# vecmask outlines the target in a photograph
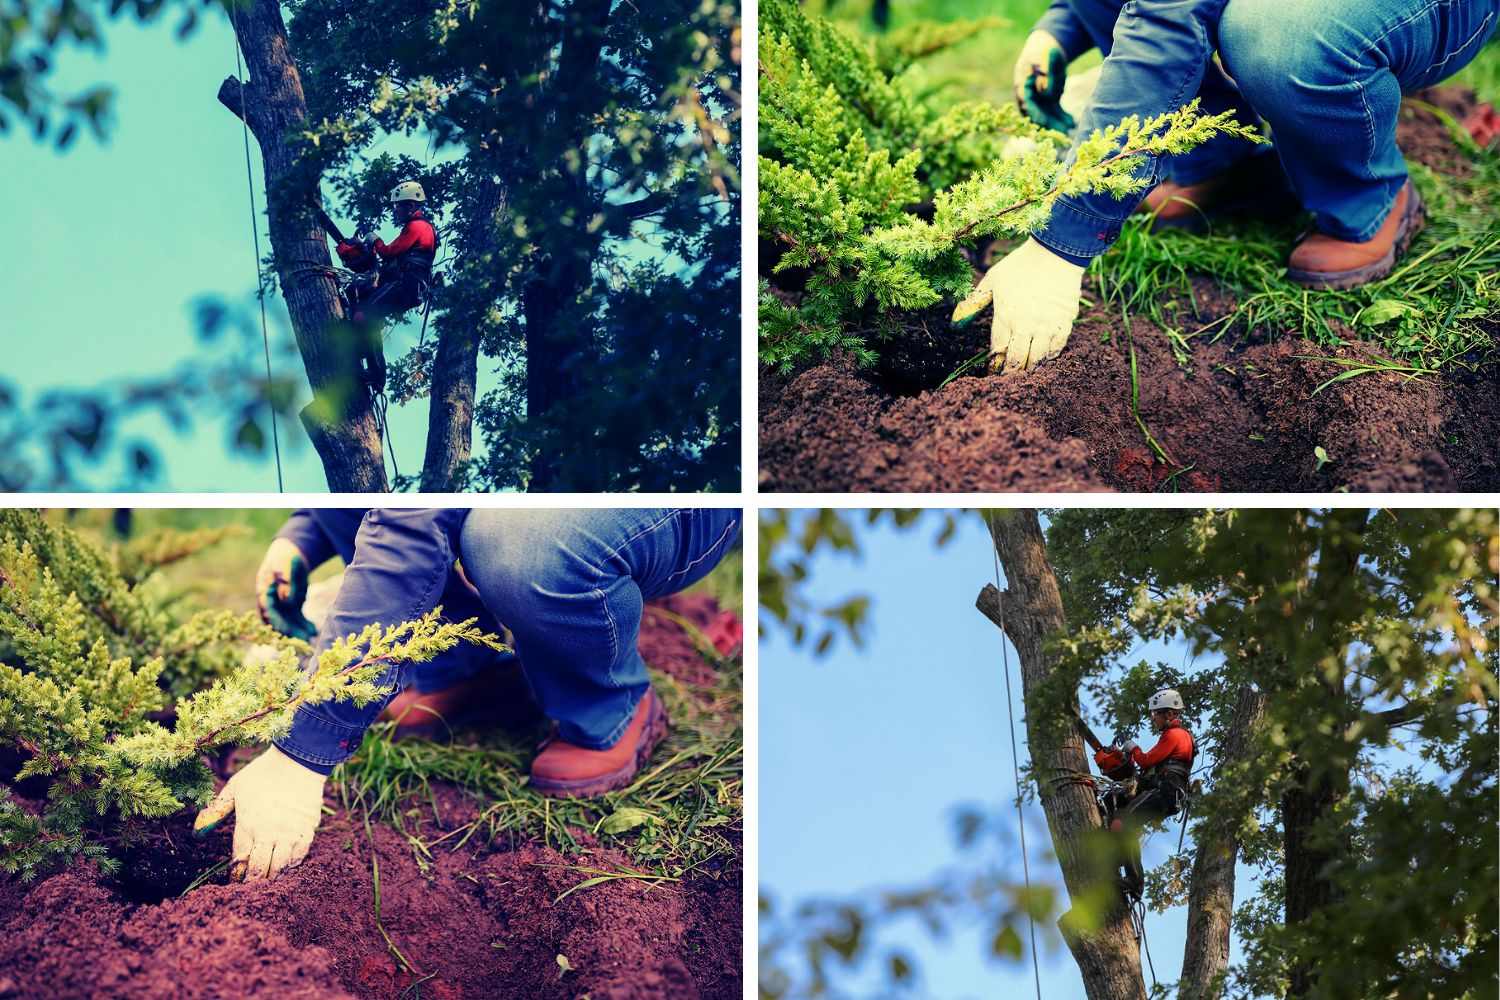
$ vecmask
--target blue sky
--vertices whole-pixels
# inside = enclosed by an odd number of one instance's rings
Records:
[[[64,154],[13,131],[0,139],[0,178],[23,197],[8,197],[8,247],[0,273],[0,301],[5,301],[0,376],[16,385],[29,402],[46,388],[88,386],[111,380],[163,374],[206,349],[196,339],[192,303],[202,296],[219,296],[238,306],[252,307],[255,281],[240,123],[214,99],[221,81],[235,72],[233,36],[223,15],[210,12],[184,43],[175,39],[175,18],[143,27],[127,19],[107,25],[105,54],[64,51],[54,81],[62,90],[104,83],[116,88],[112,127],[102,145],[86,133]],[[200,418],[188,434],[179,434],[159,418],[143,417],[129,422],[127,438],[145,438],[164,455],[167,472],[150,488],[181,491],[275,491],[275,470],[269,452],[263,459],[232,455],[227,442],[233,427]],[[296,422],[281,421],[281,438],[287,490],[324,491],[327,485],[316,455]],[[417,471],[425,441],[425,400],[391,411],[392,434],[403,474]],[[289,343],[289,326],[279,297],[269,300],[273,342]],[[386,354],[393,359],[416,342],[417,326],[410,323],[392,334]],[[306,381],[294,352],[273,357],[277,376],[292,373],[305,394]],[[267,251],[259,151],[251,137],[263,252]],[[93,473],[90,485],[105,489],[120,482],[117,462]],[[489,387],[482,365],[480,393]]]
[[[979,589],[995,576],[988,534],[972,514],[945,548],[934,549],[935,520],[902,533],[885,526],[859,529],[866,553],[860,562],[823,553],[814,561],[808,596],[834,601],[858,592],[873,595],[870,640],[862,653],[841,640],[824,659],[793,649],[774,629],[762,640],[759,657],[759,830],[761,887],[782,907],[808,897],[846,897],[866,888],[918,886],[935,871],[972,868],[976,858],[994,862],[1018,884],[1023,879],[1019,851],[993,846],[977,853],[959,850],[954,833],[955,806],[968,802],[999,816],[1015,840],[1014,788],[999,631],[972,606]],[[898,943],[920,957],[924,975],[920,997],[1034,996],[1031,966],[985,960],[987,945],[977,928],[938,945],[915,926],[905,928]],[[1054,929],[1037,926],[1043,997],[1083,996],[1080,975]],[[1158,978],[1173,982],[1180,972],[1187,911],[1147,915],[1147,937]],[[1033,881],[1062,885],[1039,807],[1027,804],[1027,839]],[[1176,821],[1145,844],[1145,863],[1159,863],[1176,845]],[[1018,659],[1009,646],[1018,745],[1025,762]],[[1181,664],[1182,651],[1156,647],[1138,651],[1137,657]],[[1250,873],[1241,865],[1238,898],[1244,898]],[[1202,655],[1196,668],[1213,665]],[[1150,733],[1136,734],[1149,747]]]

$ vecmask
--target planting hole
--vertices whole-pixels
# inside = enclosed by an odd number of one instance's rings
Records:
[[[229,851],[229,836],[216,834],[205,841],[194,840],[190,833],[174,828],[169,836],[156,837],[131,847],[120,856],[120,869],[107,885],[125,901],[137,905],[156,905],[181,895],[196,884],[225,884],[228,880],[227,866],[222,865]]]

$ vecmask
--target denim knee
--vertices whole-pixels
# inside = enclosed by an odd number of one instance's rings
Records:
[[[463,569],[480,593],[486,606],[506,625],[514,627],[513,619],[530,617],[538,604],[553,596],[571,596],[589,588],[589,568],[573,564],[577,559],[562,542],[568,511],[509,509],[472,512],[464,525],[462,543]]]
[[[1286,3],[1281,0],[1228,0],[1219,25],[1218,51],[1225,70],[1260,116],[1271,120],[1284,102],[1297,100],[1296,95],[1308,86],[1316,86],[1316,76],[1329,58],[1328,49],[1338,29],[1323,13],[1320,5],[1305,3]]]

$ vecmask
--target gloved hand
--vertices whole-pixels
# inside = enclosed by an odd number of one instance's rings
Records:
[[[956,307],[952,315],[953,326],[962,327],[993,301],[989,370],[1011,372],[1030,368],[1059,354],[1069,338],[1078,312],[1084,268],[1062,258],[1034,240],[1028,240],[990,268],[975,287]]]
[[[1046,128],[1065,133],[1071,132],[1075,125],[1074,119],[1060,105],[1065,83],[1068,59],[1057,39],[1047,31],[1037,30],[1029,35],[1013,71],[1016,100],[1021,109],[1032,121]]]
[[[1138,745],[1132,740],[1126,740],[1121,748],[1122,752],[1129,760],[1138,748]]]
[[[309,641],[316,633],[316,627],[301,613],[307,595],[308,569],[306,558],[298,546],[285,538],[275,538],[271,543],[256,576],[255,586],[261,619],[285,635]]]
[[[205,836],[232,813],[237,813],[233,838],[231,878],[237,881],[274,877],[277,873],[304,860],[320,821],[325,777],[272,747],[233,775],[212,802],[198,814],[193,827],[196,836]]]

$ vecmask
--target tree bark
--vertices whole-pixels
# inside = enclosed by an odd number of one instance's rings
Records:
[[[1065,771],[1087,772],[1089,764],[1075,729],[1059,720],[1044,719],[1032,708],[1031,694],[1053,673],[1056,663],[1043,647],[1047,637],[1066,628],[1060,593],[1035,510],[1018,510],[991,516],[990,528],[1009,586],[1003,594],[986,584],[975,605],[1011,639],[1020,657],[1027,742],[1040,799],[1073,908],[1058,921],[1081,974],[1089,1000],[1144,1000],[1146,994],[1138,950],[1114,881],[1115,870],[1098,847],[1103,825],[1092,793],[1077,783],[1056,783],[1049,779]],[[1076,708],[1076,690],[1070,694]]]
[[[1200,824],[1196,834],[1199,838],[1190,883],[1184,961],[1177,994],[1183,1000],[1216,1000],[1221,994],[1221,978],[1228,968],[1236,866],[1240,845],[1239,839]],[[1216,751],[1216,767],[1221,770],[1249,763],[1254,750],[1254,733],[1266,709],[1266,695],[1245,684],[1237,692],[1233,718]]]
[[[231,76],[220,87],[217,100],[248,125],[260,148],[267,191],[267,211],[273,260],[314,398],[301,414],[303,423],[323,463],[330,491],[357,493],[385,492],[388,488],[378,425],[369,396],[359,382],[352,335],[337,297],[327,236],[309,210],[318,200],[316,176],[298,168],[295,130],[306,122],[307,108],[300,74],[293,57],[279,4],[272,0],[254,0],[233,10],[233,25],[251,77],[245,84]]]
[[[1350,623],[1359,617],[1351,603],[1357,596],[1356,576],[1369,512],[1362,510],[1336,510],[1328,512],[1316,575],[1298,617],[1309,626],[1301,648],[1311,651],[1298,673],[1322,688],[1322,705],[1334,721],[1334,739],[1340,738],[1350,721],[1344,690]],[[1309,752],[1299,747],[1292,786],[1281,799],[1285,864],[1285,920],[1289,927],[1305,921],[1338,898],[1337,886],[1323,874],[1329,864],[1347,855],[1350,845],[1347,833],[1323,831],[1320,838],[1317,827],[1332,816],[1348,788],[1348,772],[1322,763],[1315,780]],[[1317,981],[1316,963],[1307,959],[1292,963],[1288,997],[1306,996]]]
[[[433,368],[427,442],[421,481],[423,492],[455,492],[460,489],[459,472],[471,457],[474,411],[482,313],[488,309],[488,300],[473,309],[453,312],[443,318]],[[463,245],[471,259],[493,269],[492,257],[497,247],[495,230],[506,203],[506,186],[479,172],[483,185],[468,232],[464,234]]]

